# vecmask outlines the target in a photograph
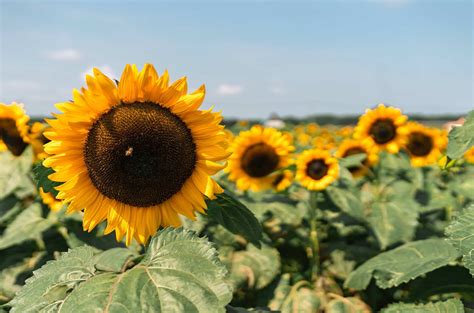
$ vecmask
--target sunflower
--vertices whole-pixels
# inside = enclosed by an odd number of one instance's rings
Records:
[[[376,109],[368,109],[365,114],[361,116],[355,130],[354,137],[355,139],[360,140],[365,144],[373,145],[378,150],[386,150],[391,153],[397,153],[404,144],[406,139],[406,130],[404,126],[408,116],[403,115],[399,109],[392,107],[387,107],[383,104],[379,104]]]
[[[273,179],[271,183],[274,189],[279,192],[283,191],[289,187],[292,183],[294,176],[292,171],[290,170],[284,170],[280,172],[279,172],[272,176]]]
[[[52,211],[57,212],[63,207],[63,202],[55,198],[52,193],[48,192],[44,192],[44,191],[40,186],[39,191],[40,198],[41,198],[43,203],[49,207]]]
[[[464,157],[469,163],[474,163],[474,146],[472,147],[468,150],[465,152]]]
[[[307,150],[302,152],[298,157],[296,161],[297,168],[296,177],[300,184],[310,190],[322,190],[324,189],[337,179],[339,172],[339,166],[336,158],[332,157],[328,151],[315,149],[316,150]]]
[[[229,160],[229,164],[225,171],[229,174],[229,179],[235,181],[237,186],[241,190],[249,190],[258,191],[271,188],[272,184],[273,178],[270,174],[291,164],[291,152],[295,149],[291,144],[290,137],[273,128],[265,128],[257,124],[247,131],[242,131],[234,140],[231,149],[233,153]]]
[[[73,91],[73,102],[60,103],[55,106],[64,113],[47,122],[53,128],[44,135],[52,141],[45,145],[45,150],[50,156],[42,163],[56,172],[48,177],[54,181],[64,183],[56,188],[59,192],[57,198],[69,203],[68,212],[84,210],[83,228],[89,232],[100,222],[107,220],[106,235],[114,230],[118,241],[125,235],[128,246],[133,238],[140,243],[146,243],[149,237],[161,226],[179,226],[181,222],[178,213],[194,220],[196,211],[204,213],[206,208],[205,197],[212,199],[224,190],[210,177],[224,168],[229,153],[221,115],[210,110],[199,110],[205,95],[205,87],[201,87],[191,94],[187,94],[187,84],[185,76],[170,85],[167,71],[159,77],[153,66],[147,63],[140,73],[135,65],[127,65],[117,84],[97,69],[93,69],[93,76],[86,76],[87,88]]]
[[[18,104],[14,102],[12,104],[8,105],[0,103],[0,138],[3,143],[13,155],[17,156],[21,155],[28,145],[29,140],[28,137],[28,126],[29,116],[25,112],[22,104]]]
[[[0,152],[7,151],[8,149],[6,145],[4,144],[3,140],[0,139]]]
[[[369,145],[361,143],[362,142],[352,139],[346,139],[339,145],[338,149],[334,155],[338,158],[344,158],[353,155],[364,153],[366,156],[361,163],[361,166],[348,167],[348,169],[354,177],[359,177],[364,175],[372,165],[374,165],[378,160],[378,155],[373,147]]]
[[[413,166],[424,166],[436,163],[441,156],[443,151],[447,144],[447,137],[439,130],[435,128],[427,127],[421,124],[414,122],[410,122],[406,124],[407,134],[407,141],[405,147],[406,150],[410,156],[411,162]]]
[[[50,129],[48,125],[38,122],[36,122],[31,126],[29,136],[29,140],[32,146],[35,156],[37,160],[45,159],[48,155],[44,150],[44,145],[50,141],[44,136],[44,132]]]

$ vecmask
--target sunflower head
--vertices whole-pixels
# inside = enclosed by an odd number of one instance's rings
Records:
[[[258,191],[271,188],[273,179],[272,173],[289,165],[291,161],[291,153],[294,149],[290,142],[290,138],[274,128],[267,128],[257,125],[247,131],[243,131],[234,139],[231,149],[233,153],[229,160],[229,164],[225,171],[229,173],[229,179],[235,181],[238,188],[242,190],[249,190]]]
[[[160,78],[153,66],[147,63],[140,72],[135,65],[127,65],[118,84],[94,68],[94,76],[86,76],[87,88],[73,91],[73,102],[60,103],[56,105],[63,113],[48,121],[51,127],[44,135],[52,141],[45,145],[45,150],[50,156],[44,161],[44,165],[52,168],[56,171],[49,178],[63,184],[57,187],[58,197],[69,203],[68,212],[84,210],[84,229],[90,231],[101,221],[107,220],[106,234],[115,231],[118,241],[125,235],[127,245],[134,238],[142,244],[161,226],[179,226],[181,222],[178,213],[195,220],[195,211],[204,212],[206,208],[205,197],[213,199],[215,194],[223,191],[211,177],[225,166],[224,162],[229,155],[227,137],[220,124],[222,116],[209,110],[198,110],[206,95],[204,86],[188,95],[186,78],[181,78],[170,85],[167,71]]]
[[[421,124],[414,122],[410,122],[406,124],[407,136],[407,140],[405,146],[406,150],[410,156],[411,162],[413,166],[424,166],[436,163],[440,157],[447,144],[447,137],[445,133],[435,128],[427,127]]]
[[[53,195],[52,193],[48,192],[44,192],[43,188],[39,188],[39,195],[43,203],[49,207],[52,211],[56,212],[60,211],[63,206],[63,202],[61,200],[57,200]]]
[[[44,150],[44,145],[50,141],[43,134],[51,128],[47,124],[36,122],[31,126],[28,137],[33,149],[36,159],[40,160],[45,159],[48,155]]]
[[[344,158],[353,155],[364,153],[366,156],[362,162],[360,166],[349,167],[348,169],[354,177],[358,177],[362,176],[367,173],[368,169],[378,161],[378,155],[373,147],[356,140],[352,139],[345,139],[339,146],[335,154],[336,158]]]
[[[383,104],[379,104],[377,108],[367,110],[365,114],[360,117],[354,133],[354,138],[362,141],[366,144],[373,145],[378,150],[386,150],[391,153],[397,153],[406,141],[406,131],[404,126],[408,118],[398,109],[393,107],[387,107]]]
[[[7,148],[16,156],[21,155],[27,146],[29,141],[28,134],[28,126],[29,116],[25,112],[22,104],[18,104],[14,102],[12,104],[8,105],[0,103],[0,139]]]
[[[332,157],[328,151],[324,150],[305,150],[297,158],[296,163],[297,167],[296,178],[300,183],[303,186],[310,190],[323,190],[338,178],[339,172],[339,166],[336,158]]]
[[[472,147],[468,150],[465,152],[464,157],[469,163],[474,163],[474,146]]]
[[[279,192],[283,191],[289,187],[292,183],[294,178],[293,172],[290,170],[284,170],[279,172],[272,176],[273,178],[272,182],[271,183],[274,190]]]

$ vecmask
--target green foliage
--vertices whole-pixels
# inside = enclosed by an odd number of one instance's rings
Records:
[[[408,243],[390,251],[385,252],[378,255],[369,260],[350,274],[344,285],[347,288],[358,290],[366,289],[372,277],[373,277],[380,288],[391,288],[407,282],[440,267],[444,266],[453,261],[458,257],[457,251],[448,243],[442,239],[428,239],[424,240]]]
[[[411,304],[401,303],[393,304],[386,308],[381,311],[381,313],[464,313],[464,309],[463,305],[461,301],[457,299],[450,299],[446,301],[441,301],[432,303],[422,304]]]
[[[47,177],[55,172],[52,168],[48,168],[43,165],[42,162],[38,162],[33,166],[33,171],[35,179],[38,189],[42,187],[44,192],[51,192],[52,194],[56,196],[58,192],[58,191],[54,188],[60,185],[62,183],[54,182]]]
[[[9,153],[0,153],[0,199],[4,198],[17,189],[24,187],[24,183],[28,178],[27,176],[30,170],[33,157],[32,150],[31,148],[27,148],[20,157],[16,157]]]
[[[450,242],[459,252],[462,256],[463,263],[465,267],[469,269],[470,273],[474,276],[474,204],[472,204],[459,213],[459,214],[451,223],[446,229],[446,234]]]
[[[450,131],[449,136],[449,140],[447,150],[447,154],[450,159],[456,159],[461,158],[464,153],[471,147],[474,145],[474,110],[469,113],[463,126],[459,127],[455,127]]]
[[[262,229],[261,225],[252,212],[243,204],[234,197],[228,192],[218,194],[216,199],[207,201],[208,208],[207,210],[207,214],[209,218],[221,225],[231,232],[242,236],[257,247],[261,246],[260,241],[262,238]]]
[[[100,252],[88,246],[75,248],[61,255],[58,260],[51,261],[35,272],[18,294],[9,304],[12,308],[12,312],[35,312],[41,310],[52,312],[91,312],[95,311],[122,312],[126,310],[132,312],[148,311],[159,312],[224,312],[224,307],[231,299],[231,289],[224,280],[226,269],[218,260],[216,251],[207,240],[195,236],[192,232],[181,229],[176,230],[165,229],[153,237],[143,258],[136,265],[133,260],[134,254],[122,248]]]

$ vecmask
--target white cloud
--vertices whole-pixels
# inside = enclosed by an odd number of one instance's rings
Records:
[[[235,95],[239,94],[243,91],[243,87],[239,85],[227,84],[222,84],[218,86],[217,90],[217,94],[222,95]]]
[[[106,65],[102,65],[100,66],[92,66],[88,67],[86,71],[85,71],[81,74],[81,78],[85,81],[86,77],[86,75],[93,75],[93,68],[98,68],[100,71],[111,79],[118,79],[113,70],[110,66]]]
[[[73,49],[64,49],[62,50],[58,50],[48,53],[48,58],[59,61],[72,61],[80,59],[82,57],[81,53],[77,50]]]

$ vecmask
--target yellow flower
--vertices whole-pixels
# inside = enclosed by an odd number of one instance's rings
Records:
[[[378,162],[378,155],[373,147],[369,145],[361,143],[360,141],[351,139],[346,139],[341,143],[336,152],[335,155],[338,158],[344,158],[352,155],[364,153],[366,156],[362,162],[362,166],[358,166],[350,167],[348,169],[354,177],[359,177],[365,175],[371,166]]]
[[[424,166],[436,163],[441,156],[447,144],[447,137],[445,133],[435,128],[431,128],[415,122],[410,122],[406,124],[407,136],[407,141],[405,147],[406,150],[410,156],[411,162],[413,166]]]
[[[469,150],[465,152],[464,157],[469,163],[474,163],[474,146],[469,149]]]
[[[367,110],[365,114],[361,116],[355,130],[354,138],[361,141],[365,144],[372,145],[378,150],[386,150],[391,153],[397,153],[404,144],[406,139],[406,131],[404,127],[407,117],[401,113],[399,109],[392,107],[387,107],[383,104],[379,104],[377,108]]]
[[[309,144],[311,140],[311,136],[306,133],[299,133],[297,136],[297,140],[299,145],[304,146],[308,145]]]
[[[50,156],[42,163],[56,172],[48,177],[54,181],[64,183],[56,188],[59,192],[57,198],[69,203],[68,212],[84,210],[83,228],[89,232],[101,222],[107,220],[106,235],[114,230],[118,241],[125,236],[127,246],[133,238],[140,243],[146,243],[149,237],[155,233],[160,226],[179,226],[181,222],[178,213],[194,220],[196,211],[205,212],[206,206],[205,197],[212,199],[223,191],[211,177],[226,166],[222,163],[229,155],[228,144],[219,113],[212,113],[212,109],[203,111],[199,109],[204,99],[205,91],[204,85],[191,94],[187,94],[187,84],[185,76],[170,85],[167,71],[159,77],[153,66],[147,63],[140,72],[135,65],[127,65],[118,84],[111,80],[97,69],[93,69],[94,76],[86,76],[87,88],[73,91],[73,102],[60,103],[55,106],[63,113],[47,121],[53,129],[44,135],[52,141],[45,145],[45,150]]]
[[[6,151],[8,150],[7,146],[2,142],[4,141],[0,139],[0,152]]]
[[[229,174],[229,179],[236,182],[237,187],[241,190],[249,190],[258,191],[271,188],[273,179],[272,173],[289,165],[291,161],[291,153],[294,149],[288,136],[273,128],[267,128],[257,125],[246,131],[242,131],[234,140],[232,146],[232,156],[230,157],[228,166],[225,171]]]
[[[280,192],[285,190],[286,189],[291,185],[294,178],[293,172],[290,170],[284,170],[280,172],[279,172],[272,176],[273,177],[272,184],[273,188],[277,191]]]
[[[306,127],[308,134],[314,134],[318,131],[319,127],[317,123],[308,123]]]
[[[339,166],[336,158],[332,157],[328,151],[315,149],[317,150],[306,150],[299,155],[296,161],[297,168],[296,177],[300,184],[310,190],[323,190],[337,179],[339,174]]]
[[[21,155],[28,145],[29,140],[28,137],[28,126],[29,116],[25,112],[22,104],[18,104],[14,102],[12,104],[8,105],[0,103],[0,139],[3,143],[13,155],[17,156]]]
[[[57,212],[62,208],[63,204],[63,202],[59,200],[56,199],[52,194],[48,192],[44,192],[44,191],[40,186],[39,190],[39,194],[41,198],[43,203],[49,207],[52,211]]]
[[[36,159],[39,160],[46,158],[48,155],[44,150],[44,145],[50,141],[44,136],[44,132],[50,129],[49,125],[38,122],[36,122],[31,126],[29,136],[29,140],[32,146],[34,154]]]

